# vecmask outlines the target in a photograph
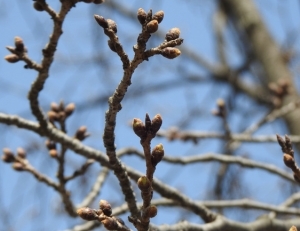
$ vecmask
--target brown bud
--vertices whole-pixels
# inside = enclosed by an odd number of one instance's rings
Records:
[[[109,201],[104,200],[100,200],[99,204],[99,208],[102,210],[103,214],[105,214],[107,216],[111,216],[112,212],[112,210],[111,205],[107,202]]]
[[[168,48],[164,48],[162,51],[161,55],[169,59],[173,59],[179,56],[181,53],[179,49],[172,47],[166,47]]]
[[[137,12],[137,17],[141,25],[143,25],[145,23],[147,16],[147,15],[144,9],[140,8],[139,8]]]
[[[71,103],[67,105],[64,110],[67,117],[71,115],[75,109],[75,104],[73,103]]]
[[[153,134],[156,134],[157,132],[160,128],[162,124],[162,118],[160,114],[157,114],[157,116],[156,114],[152,120],[151,125],[151,130]]]
[[[138,179],[137,184],[138,186],[141,191],[147,191],[149,190],[151,186],[151,182],[149,181],[148,177],[144,176],[142,176]]]
[[[114,52],[116,52],[116,50],[115,43],[110,40],[108,40],[108,45],[110,49]]]
[[[155,20],[157,20],[159,24],[160,23],[161,23],[164,17],[164,13],[162,10],[157,12],[153,15],[152,19]]]
[[[24,44],[22,38],[21,38],[17,36],[16,36],[14,40],[15,40],[15,43],[16,51],[21,52],[25,51],[24,50]]]
[[[151,20],[147,25],[147,31],[150,33],[155,33],[158,29],[158,21],[156,20]]]
[[[58,151],[55,149],[50,149],[49,152],[48,152],[51,157],[54,158],[58,157]]]
[[[116,220],[110,217],[107,217],[107,218],[101,221],[101,222],[105,227],[108,230],[120,230],[118,229],[119,227],[119,226]]]
[[[83,207],[85,208],[81,208],[77,209],[77,213],[82,219],[90,221],[98,219],[98,217],[95,211],[95,210],[92,209],[87,207]]]
[[[137,118],[134,118],[133,121],[132,127],[133,125],[133,130],[137,136],[140,136],[138,137],[142,138],[146,136],[146,130],[145,126],[141,120]]]
[[[4,58],[7,62],[11,63],[15,63],[19,61],[20,59],[17,55],[13,54],[8,54],[10,55],[6,55]]]
[[[10,149],[8,148],[3,148],[3,153],[2,160],[7,163],[12,163],[15,159],[14,155]]]
[[[55,112],[59,112],[60,110],[60,109],[57,103],[53,102],[50,104],[50,106],[51,110]]]
[[[101,4],[105,2],[105,0],[94,0],[94,4]]]
[[[82,141],[87,137],[91,134],[88,134],[87,132],[87,128],[86,126],[82,126],[79,128],[78,129],[75,134],[75,138],[81,141]]]
[[[20,148],[17,148],[17,155],[22,158],[25,159],[26,157],[26,151],[22,148],[18,147]]]
[[[151,158],[152,164],[154,167],[161,161],[164,155],[164,151],[163,146],[162,144],[157,144],[159,145],[156,145],[151,154]]]
[[[109,25],[106,19],[103,17],[99,15],[96,15],[95,13],[94,17],[97,22],[101,27],[105,29],[109,27]]]
[[[115,23],[116,22],[110,19],[108,19],[106,20],[108,24],[110,29],[112,29],[116,34],[117,32],[117,24]]]
[[[142,217],[145,219],[147,219],[155,217],[157,214],[157,207],[154,205],[150,205],[150,206],[143,210],[142,211]]]
[[[34,9],[38,11],[44,11],[44,8],[39,2],[35,1],[33,5]]]
[[[12,165],[13,168],[17,171],[23,171],[24,169],[24,165],[22,163],[18,162],[14,162]]]
[[[283,158],[283,160],[286,166],[290,168],[294,168],[295,167],[295,163],[294,159],[291,155],[284,153]]]
[[[166,41],[169,41],[174,40],[178,38],[179,38],[180,34],[180,32],[179,28],[174,28],[170,29],[167,33],[165,37]]]
[[[59,117],[58,113],[57,113],[53,111],[48,111],[47,113],[49,121],[53,122],[59,119]]]

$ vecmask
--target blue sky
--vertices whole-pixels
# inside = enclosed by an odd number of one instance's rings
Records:
[[[68,131],[71,136],[79,126],[86,125],[92,135],[84,143],[103,151],[102,135],[104,126],[104,114],[107,107],[107,103],[94,103],[97,98],[111,95],[122,75],[122,67],[119,58],[107,48],[107,40],[102,30],[94,21],[93,14],[98,14],[116,21],[118,28],[118,35],[130,57],[133,56],[132,47],[141,28],[137,20],[133,20],[108,7],[79,3],[69,14],[64,25],[64,33],[60,41],[50,73],[44,89],[39,98],[42,108],[47,111],[51,102],[63,99],[66,103],[75,102],[79,108],[68,122]],[[133,84],[123,102],[123,110],[118,114],[116,133],[116,148],[132,146],[141,149],[138,139],[131,130],[129,125],[133,118],[144,118],[146,112],[152,117],[159,112],[164,120],[163,129],[183,124],[184,129],[207,131],[222,131],[220,119],[212,117],[210,113],[215,107],[215,101],[219,98],[228,99],[231,88],[224,84],[216,84],[209,77],[205,69],[182,53],[176,60],[168,60],[160,56],[155,56],[139,66],[133,77]],[[40,183],[27,173],[19,173],[12,170],[9,165],[0,161],[0,204],[4,211],[5,222],[0,230],[10,226],[12,230],[64,230],[82,222],[80,219],[69,219],[60,212],[60,198],[54,191]],[[212,16],[216,6],[214,1],[205,0],[197,1],[136,1],[126,1],[125,8],[133,12],[140,8],[165,11],[165,17],[159,28],[164,33],[174,27],[180,28],[185,47],[197,53],[213,64],[219,63],[215,45],[216,41],[212,28]],[[46,12],[36,12],[32,6],[32,1],[8,1],[0,0],[0,56],[3,57],[9,53],[4,46],[13,45],[14,36],[22,37],[32,59],[38,62],[42,59],[41,50],[45,45],[52,30],[52,22]],[[27,119],[34,119],[30,113],[27,94],[36,75],[35,71],[23,69],[24,63],[8,64],[3,58],[0,62],[0,112],[19,115]],[[256,3],[272,35],[282,48],[291,48],[297,53],[300,46],[298,37],[299,33],[300,9],[299,2],[292,0],[281,1],[261,0]],[[194,199],[204,200],[209,197],[211,175],[219,165],[203,163],[188,167],[178,166],[172,167],[168,164],[160,164],[155,175],[160,179],[169,183]],[[0,124],[1,138],[1,148],[8,147],[15,151],[17,147],[33,148],[27,157],[33,165],[43,173],[55,178],[56,163],[50,159],[43,144],[44,140],[33,133]],[[242,176],[251,186],[246,194],[258,200],[278,204],[284,200],[283,193],[276,190],[283,181],[259,170],[246,170]],[[236,104],[229,118],[230,126],[234,132],[240,132],[241,127],[247,128],[266,113],[266,109],[245,96],[236,94]],[[213,152],[222,152],[224,143],[216,140],[205,140],[196,145],[179,141],[173,142],[156,138],[153,145],[163,142],[167,155],[182,156]],[[280,150],[277,144],[243,144],[237,151],[237,155],[247,155],[253,159],[283,167]],[[75,202],[79,203],[88,190],[100,167],[95,165],[84,179],[83,188],[78,188],[78,182],[69,185]],[[116,205],[120,205],[123,200],[117,181],[112,174],[98,199],[105,198],[112,201]],[[226,54],[230,64],[235,67],[242,63],[235,39],[228,31],[225,36],[226,40]],[[192,75],[202,77],[204,81],[193,84],[181,84],[176,88],[171,87],[162,91],[154,88],[150,94],[147,90],[151,87],[181,81]],[[256,134],[283,134],[287,132],[281,120],[260,129]],[[175,222],[184,215],[182,211],[175,213],[171,216],[162,209],[162,216],[153,219],[153,223]],[[84,159],[69,151],[67,173],[80,166]],[[135,157],[130,156],[121,160],[141,171],[145,171],[144,162]],[[159,45],[163,40],[152,36],[147,47]],[[298,75],[297,55],[290,68],[297,79]],[[189,117],[191,108],[196,114],[191,123],[184,120]],[[54,9],[58,9],[59,1],[48,1]],[[193,222],[201,222],[196,216],[185,216]],[[235,211],[228,215],[235,219],[240,219]],[[253,78],[245,75],[250,84]],[[269,188],[264,188],[266,181],[270,184]],[[251,219],[259,213],[253,213]]]

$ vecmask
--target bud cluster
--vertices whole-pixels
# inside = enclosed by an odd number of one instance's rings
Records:
[[[277,135],[277,140],[282,149],[283,153],[283,160],[286,166],[292,170],[294,174],[294,178],[299,184],[300,182],[300,170],[295,161],[294,156],[294,151],[292,148],[292,146],[290,138],[286,135],[284,140],[281,136]]]
[[[16,36],[14,40],[15,46],[16,47],[9,46],[5,47],[13,54],[6,55],[4,58],[7,62],[14,63],[20,61],[20,57],[25,53],[28,51],[27,50],[21,37]]]
[[[129,230],[122,219],[114,216],[112,216],[112,209],[110,204],[105,200],[100,200],[99,205],[99,209],[92,209],[88,207],[79,208],[76,213],[83,219],[88,221],[97,220],[101,222],[105,227],[108,230]]]
[[[152,122],[150,119],[147,113],[146,115],[145,124],[139,119],[134,117],[132,125],[133,126],[133,130],[137,136],[141,138],[141,139],[145,139],[146,138],[149,133],[153,139],[160,128],[162,124],[162,118],[158,113],[152,120]]]
[[[17,148],[17,155],[15,156],[13,152],[8,148],[4,148],[3,150],[3,154],[1,158],[2,160],[3,161],[7,163],[12,163],[12,167],[17,171],[23,171],[25,167],[24,162],[24,161],[26,158],[26,151],[22,148]]]
[[[47,114],[48,114],[48,118],[50,122],[62,122],[74,112],[75,108],[75,104],[73,103],[71,103],[66,106],[65,107],[63,101],[61,101],[59,105],[53,102],[50,106],[50,109]]]
[[[156,32],[158,29],[158,24],[161,23],[164,17],[164,13],[165,12],[161,11],[156,12],[152,17],[152,11],[150,10],[148,14],[146,13],[144,9],[140,8],[139,8],[137,12],[137,18],[141,25],[146,25],[146,28],[147,32],[151,34]]]

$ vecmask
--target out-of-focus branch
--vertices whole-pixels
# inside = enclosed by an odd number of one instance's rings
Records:
[[[252,0],[238,1],[240,0],[219,0],[221,7],[236,27],[239,32],[245,34],[248,44],[244,44],[251,47],[254,57],[261,65],[264,71],[264,76],[267,84],[274,83],[278,83],[278,81],[285,80],[289,85],[289,93],[282,100],[283,106],[294,100],[300,97],[299,96],[288,67],[284,61],[280,49],[273,39],[265,26],[261,17]],[[293,113],[286,114],[283,118],[284,118],[289,128],[290,134],[300,134],[300,125],[298,121],[300,117],[300,109],[296,109]]]

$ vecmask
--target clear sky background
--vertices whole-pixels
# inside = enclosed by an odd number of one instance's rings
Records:
[[[75,102],[78,109],[67,123],[68,134],[73,135],[79,126],[86,125],[92,135],[84,142],[104,152],[103,143],[101,139],[104,127],[104,114],[107,108],[106,100],[113,92],[122,77],[122,66],[118,56],[107,48],[107,38],[92,16],[98,14],[116,21],[120,40],[131,58],[133,54],[132,48],[141,29],[139,22],[104,4],[100,5],[88,4],[80,2],[69,14],[64,24],[64,33],[59,43],[49,77],[39,98],[42,108],[47,111],[51,102],[58,102],[63,99],[66,103]],[[123,102],[123,109],[118,115],[116,133],[116,148],[132,146],[141,149],[138,138],[134,134],[129,125],[133,118],[144,118],[146,112],[152,117],[159,112],[164,120],[162,128],[167,129],[174,125],[184,129],[206,131],[222,131],[222,123],[220,119],[212,116],[211,112],[218,98],[230,99],[232,89],[225,84],[215,83],[210,77],[205,69],[183,52],[181,56],[174,60],[168,60],[161,56],[154,56],[147,62],[142,63],[135,72],[129,91]],[[0,231],[8,229],[25,231],[44,230],[65,230],[83,222],[78,218],[73,220],[63,213],[59,195],[41,183],[37,183],[30,174],[16,172],[7,164],[0,162],[0,206],[1,214]],[[184,47],[200,55],[213,64],[218,64],[215,36],[212,27],[212,18],[216,8],[215,0],[173,1],[136,1],[118,1],[127,11],[135,13],[139,7],[155,12],[162,9],[165,13],[165,17],[159,28],[162,35],[175,26],[180,28]],[[40,63],[42,56],[41,51],[47,42],[52,29],[52,21],[47,13],[34,11],[31,1],[10,1],[0,0],[0,57],[8,54],[5,46],[13,45],[15,36],[22,37],[32,59]],[[256,4],[270,32],[283,49],[292,49],[295,53],[295,58],[290,67],[299,86],[299,42],[300,2],[295,0],[256,0]],[[0,62],[0,112],[19,115],[27,119],[35,120],[30,112],[27,94],[31,84],[38,74],[34,70],[23,69],[24,63],[9,64],[2,58]],[[219,165],[214,163],[202,163],[187,167],[164,164],[158,166],[155,176],[197,200],[210,199],[212,175]],[[43,144],[45,140],[32,133],[12,127],[0,125],[1,139],[1,148],[8,147],[15,151],[18,146],[29,150],[28,158],[32,164],[43,173],[55,178],[56,164],[48,155]],[[241,173],[247,185],[238,196],[248,197],[269,203],[280,204],[286,197],[286,192],[280,191],[286,184],[283,180],[262,171],[248,169]],[[267,110],[243,95],[236,94],[235,104],[229,114],[229,120],[232,131],[240,132],[264,116]],[[222,153],[224,142],[216,140],[206,140],[196,144],[170,141],[156,138],[152,145],[162,142],[168,155],[183,156],[212,152]],[[284,169],[280,149],[276,143],[271,144],[244,144],[237,150],[236,155],[243,155],[258,161],[274,164]],[[75,203],[79,203],[89,189],[100,167],[95,164],[80,182],[69,185]],[[174,223],[183,217],[193,222],[201,222],[198,217],[185,214],[184,210],[161,209],[153,222],[159,224],[167,222]],[[101,194],[97,199],[107,199],[117,206],[124,202],[115,178],[112,173]],[[226,32],[226,55],[232,67],[238,67],[242,62],[235,35]],[[271,124],[263,126],[256,134],[285,134],[287,131],[282,121],[276,121]],[[68,152],[68,173],[79,167],[84,160],[72,152]],[[252,220],[261,213],[257,211],[250,212],[248,218],[241,216],[238,209],[227,212],[229,218],[245,221]],[[140,171],[145,172],[144,162],[132,155],[121,160]],[[153,36],[148,43],[148,48],[158,46],[164,39]],[[203,79],[195,83],[186,80],[193,75]],[[55,10],[59,8],[59,1],[47,1]],[[251,83],[256,80],[251,76],[242,76]],[[162,91],[159,86],[167,86]]]

